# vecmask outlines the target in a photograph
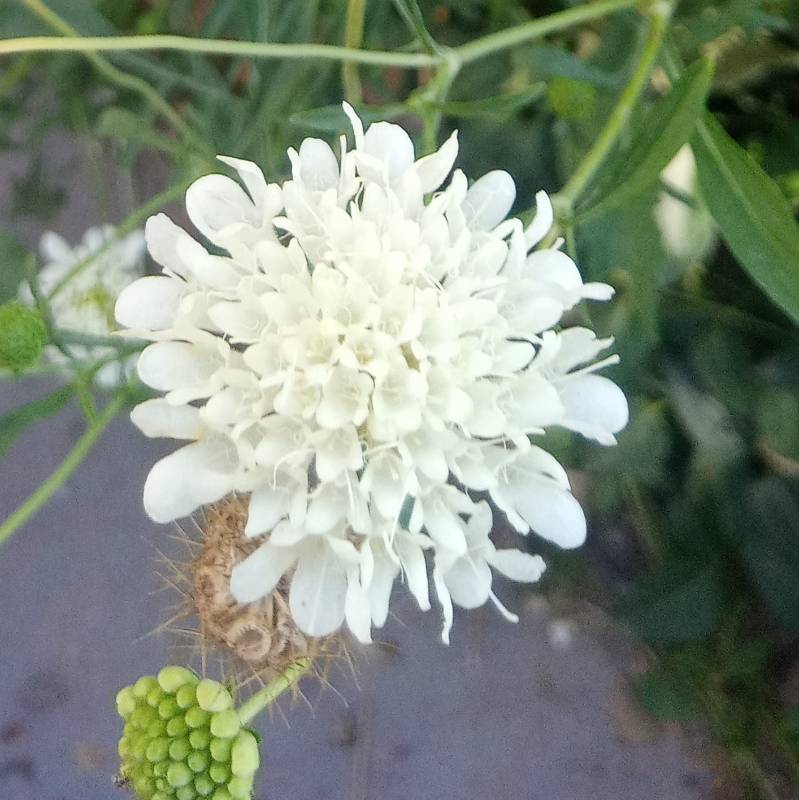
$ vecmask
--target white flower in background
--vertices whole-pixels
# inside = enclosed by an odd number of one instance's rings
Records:
[[[526,230],[518,219],[505,219],[516,195],[510,175],[494,170],[470,185],[458,169],[444,188],[458,151],[455,134],[436,153],[415,161],[412,141],[399,126],[377,122],[364,132],[360,121],[346,105],[355,133],[354,151],[341,138],[341,159],[323,140],[307,139],[290,156],[293,180],[269,185],[255,164],[225,157],[244,185],[216,173],[199,179],[187,190],[186,207],[194,225],[223,255],[215,255],[162,214],[147,221],[147,244],[164,275],[142,278],[120,294],[116,319],[136,336],[154,341],[142,353],[137,367],[142,381],[165,394],[133,409],[132,420],[146,434],[190,442],[153,466],[145,485],[144,506],[155,521],[172,521],[233,491],[251,493],[246,534],[265,542],[232,572],[232,594],[245,603],[270,593],[285,573],[293,574],[289,603],[298,626],[309,635],[324,636],[346,622],[362,642],[386,620],[393,583],[401,577],[423,610],[430,609],[428,566],[445,619],[443,637],[447,642],[454,603],[470,609],[490,599],[508,616],[491,589],[494,573],[522,582],[536,582],[544,569],[542,558],[514,549],[496,549],[490,538],[492,511],[475,493],[487,493],[521,535],[532,531],[563,547],[577,547],[585,538],[585,519],[559,463],[533,443],[550,425],[566,427],[608,445],[629,416],[620,388],[594,371],[617,359],[595,360],[611,343],[582,328],[555,330],[564,313],[584,298],[608,300],[613,290],[604,284],[584,284],[573,261],[556,247],[535,250],[552,226],[552,208],[545,193],[537,195],[537,217]]]
[[[671,255],[683,260],[702,260],[716,241],[715,226],[711,214],[696,193],[697,186],[696,161],[690,145],[684,145],[662,172],[661,177],[665,183],[696,201],[698,208],[693,208],[663,191],[654,208],[655,220],[661,234],[661,238],[666,249]]]
[[[114,242],[115,227],[107,225],[86,230],[80,244],[72,248],[60,235],[46,231],[39,244],[43,264],[38,274],[39,289],[45,298],[49,298],[48,305],[54,323],[57,328],[90,335],[107,336],[117,328],[114,316],[114,304],[121,291],[143,273],[146,245],[143,231],[137,229]],[[74,362],[89,366],[99,361],[113,359],[119,351],[112,347],[69,344],[68,348]],[[114,359],[100,368],[94,377],[97,385],[109,387],[118,385],[133,362],[129,358],[126,364]],[[60,349],[51,345],[45,349],[46,358],[52,363],[67,366],[71,361]],[[74,267],[91,256],[95,257],[51,297],[55,289],[70,274]],[[20,287],[20,299],[31,306],[34,300],[26,283]]]

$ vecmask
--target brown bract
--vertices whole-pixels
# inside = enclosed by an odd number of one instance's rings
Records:
[[[206,509],[204,521],[201,526],[204,534],[200,551],[189,566],[191,600],[199,620],[202,635],[266,680],[281,672],[299,658],[308,657],[315,661],[320,657],[331,654],[332,638],[314,639],[298,630],[291,617],[288,600],[288,575],[284,577],[271,595],[250,604],[240,605],[229,592],[232,567],[256,549],[260,542],[245,538],[244,529],[247,518],[247,498],[231,495]]]

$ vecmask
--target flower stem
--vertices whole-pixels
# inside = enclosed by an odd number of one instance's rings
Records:
[[[39,510],[66,481],[84,460],[108,425],[125,404],[127,393],[123,391],[114,396],[84,433],[64,460],[48,479],[41,484],[0,526],[0,546],[22,525]]]
[[[96,52],[97,48],[79,48],[96,69],[110,81],[125,89],[138,93],[159,113],[167,120],[186,142],[198,143],[190,127],[167,101],[145,80],[122,71]],[[75,28],[48,7],[44,0],[20,0],[26,7],[49,26],[71,40],[80,42],[83,38]],[[0,42],[0,53],[4,52],[1,46],[7,42]]]
[[[629,82],[625,88],[599,136],[579,166],[558,195],[561,202],[571,207],[577,201],[614,147],[648,81],[660,51],[664,36],[666,32],[671,11],[671,4],[663,2],[653,7],[650,14],[647,35],[639,61]]]
[[[307,658],[301,658],[287,668],[284,672],[255,694],[238,709],[239,716],[243,724],[247,724],[265,708],[276,700],[282,693],[295,684],[308,672],[311,666],[311,660]]]
[[[349,49],[358,49],[362,46],[365,17],[366,0],[348,0],[345,30],[345,47]],[[345,97],[353,106],[362,103],[362,88],[357,63],[349,62],[343,62],[341,70],[342,83]]]
[[[260,58],[318,59],[370,65],[414,68],[439,66],[449,60],[468,63],[523,43],[600,18],[614,12],[638,6],[642,0],[601,0],[545,16],[480,38],[450,50],[448,56],[441,53],[413,53],[361,50],[354,48],[312,43],[304,44],[274,43],[198,38],[175,35],[151,35],[78,37],[73,29],[65,37],[20,37],[0,41],[0,55],[44,51],[67,51],[91,53],[116,51],[165,50]],[[41,0],[21,0],[30,6],[42,6]],[[117,69],[103,60],[104,68]],[[155,91],[145,83],[149,92]]]
[[[571,27],[605,16],[616,11],[632,8],[640,5],[640,0],[600,0],[599,2],[587,3],[568,10],[551,14],[477,39],[454,49],[462,63],[466,63],[479,59],[497,52],[544,36]]]

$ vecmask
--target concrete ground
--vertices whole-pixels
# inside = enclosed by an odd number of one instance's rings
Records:
[[[357,654],[358,681],[345,669],[333,677],[336,692],[307,689],[311,705],[282,706],[289,721],[262,719],[263,761],[256,797],[260,800],[463,800],[695,800],[709,796],[712,778],[691,741],[678,728],[658,726],[642,717],[628,696],[627,679],[637,657],[635,648],[606,626],[554,619],[541,598],[508,590],[502,595],[522,617],[518,627],[506,623],[488,608],[457,616],[451,648],[439,643],[437,614],[420,615],[410,602],[401,603],[384,633],[385,644]],[[123,417],[114,422],[93,453],[55,498],[0,550],[0,797],[4,800],[104,800],[125,795],[112,785],[120,727],[112,702],[117,689],[175,657],[168,635],[145,636],[165,618],[175,596],[157,592],[156,550],[168,546],[170,529],[148,521],[141,506],[141,490],[148,468],[168,447],[143,439]],[[78,411],[73,408],[28,430],[0,463],[0,518],[6,517],[61,460],[83,430]],[[69,177],[77,199],[49,226],[74,241],[96,220],[90,187],[73,144],[58,141],[50,154],[57,169]],[[0,227],[17,229],[33,245],[42,227],[29,221],[19,226],[2,216],[11,180],[24,166],[18,159],[0,159]],[[44,393],[50,384],[31,379],[21,384],[0,383],[0,413]]]

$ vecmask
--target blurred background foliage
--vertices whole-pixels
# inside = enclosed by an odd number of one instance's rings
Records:
[[[792,219],[799,204],[799,4],[791,0],[683,0],[677,8],[657,67],[604,162],[580,195],[558,204],[561,228],[587,279],[608,281],[618,289],[615,303],[590,310],[594,327],[616,338],[622,361],[614,372],[631,399],[632,421],[616,449],[602,449],[554,435],[548,444],[574,469],[596,531],[585,554],[556,557],[574,577],[573,589],[625,618],[657,656],[638,686],[641,702],[654,714],[669,721],[704,716],[727,751],[740,797],[788,797],[799,788],[799,320],[799,230]],[[165,51],[107,53],[111,69],[147,82],[188,127],[177,132],[146,97],[78,53],[25,54],[4,59],[0,82],[0,148],[29,154],[29,171],[16,182],[0,239],[0,303],[15,294],[27,258],[12,234],[15,218],[37,217],[45,228],[70,189],[46,168],[47,136],[54,130],[73,133],[112,154],[121,173],[130,173],[141,209],[127,221],[131,227],[181,194],[189,181],[214,167],[215,152],[255,159],[273,180],[287,175],[286,149],[307,135],[332,138],[346,128],[339,105],[344,85],[365,118],[396,118],[423,141],[460,129],[461,165],[473,177],[491,169],[506,168],[518,182],[517,213],[530,215],[535,190],[561,191],[592,146],[634,71],[645,34],[645,18],[630,9],[465,64],[442,99],[431,69],[344,67],[333,61],[269,60]],[[0,38],[66,33],[68,24],[78,35],[163,34],[252,41],[346,43],[370,49],[416,51],[430,41],[448,47],[583,3],[560,0],[375,0],[366,3],[362,30],[355,0],[52,0],[48,3],[0,1]],[[60,395],[52,403],[0,419],[3,440],[67,401]],[[664,165],[690,140],[699,168],[685,152],[661,175]]]

